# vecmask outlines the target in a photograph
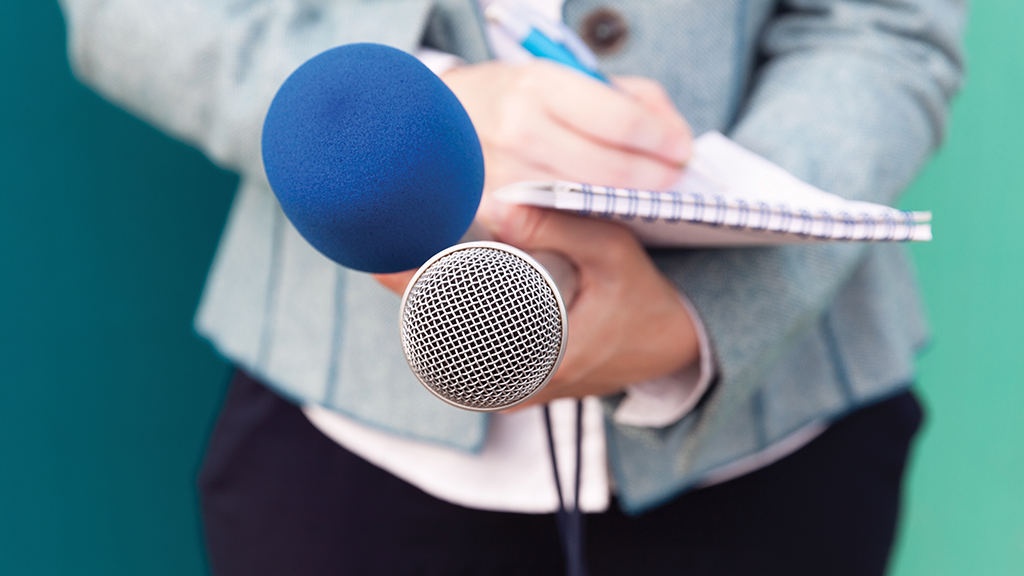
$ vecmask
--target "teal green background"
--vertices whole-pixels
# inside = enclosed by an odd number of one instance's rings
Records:
[[[0,575],[193,575],[207,573],[200,533],[194,478],[228,375],[227,366],[192,332],[191,317],[238,178],[212,167],[200,153],[175,142],[104,101],[72,80],[66,60],[63,21],[55,1],[7,0],[0,2],[0,365]]]
[[[929,412],[927,425],[919,439],[910,472],[902,535],[892,572],[897,575],[1024,575],[1024,3],[1019,0],[981,0],[974,2],[967,37],[969,80],[956,103],[946,144],[901,202],[906,208],[928,208],[934,212],[934,242],[913,246],[933,329],[932,346],[919,358],[919,391]]]
[[[197,151],[176,143],[99,98],[73,81],[66,63],[62,20],[55,2],[7,0],[0,5],[0,357],[0,574],[162,574],[182,576],[206,573],[194,485],[203,447],[225,387],[229,368],[192,332],[190,319],[238,178],[211,166]],[[904,207],[934,210],[936,241],[914,247],[933,326],[934,341],[919,363],[919,391],[930,413],[909,474],[905,516],[892,572],[898,575],[1024,575],[1024,242],[1024,111],[1024,4],[1017,0],[976,1],[968,37],[970,72],[968,84],[956,106],[947,144],[904,199]]]

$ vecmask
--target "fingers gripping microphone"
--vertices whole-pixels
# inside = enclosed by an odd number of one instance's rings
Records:
[[[537,393],[556,371],[567,341],[566,304],[560,293],[574,294],[575,270],[564,258],[548,253],[542,258],[559,280],[534,258],[510,246],[491,242],[456,244],[469,227],[478,207],[483,186],[483,158],[478,138],[466,112],[447,86],[415,58],[398,50],[374,44],[354,44],[331,49],[306,62],[287,79],[272,102],[263,127],[263,158],[267,177],[286,215],[309,243],[340,265],[367,272],[388,274],[421,266],[403,297],[400,332],[405,355],[414,374],[427,389],[450,404],[470,410],[489,411],[511,407]]]

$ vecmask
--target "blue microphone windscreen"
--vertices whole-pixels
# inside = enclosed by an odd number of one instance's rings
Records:
[[[263,126],[262,151],[266,175],[283,209],[298,231],[319,251],[345,267],[376,273],[395,272],[415,268],[443,249],[456,243],[470,226],[480,201],[484,176],[483,158],[479,140],[465,109],[444,83],[413,56],[389,47],[373,44],[351,44],[329,50],[304,63],[285,81],[272,102]]]

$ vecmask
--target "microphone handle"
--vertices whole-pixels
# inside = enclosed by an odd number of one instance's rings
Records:
[[[562,253],[548,250],[538,250],[527,253],[545,269],[554,281],[567,309],[571,307],[579,288],[578,272],[574,263]],[[460,240],[459,243],[478,241],[495,241],[492,235],[478,221],[474,220],[467,231]]]

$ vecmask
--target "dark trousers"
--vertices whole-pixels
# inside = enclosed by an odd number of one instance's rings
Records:
[[[554,575],[563,573],[563,559],[553,516],[478,511],[443,502],[357,457],[318,432],[298,409],[240,371],[235,376],[209,446],[199,480],[208,548],[213,572],[219,576],[300,575],[426,575],[497,574]],[[806,447],[772,465],[732,481],[684,494],[663,506],[638,517],[626,517],[616,508],[586,517],[587,556],[591,575],[717,574],[863,575],[884,573],[896,527],[901,481],[910,442],[922,419],[921,408],[909,391],[858,411],[836,423]]]

